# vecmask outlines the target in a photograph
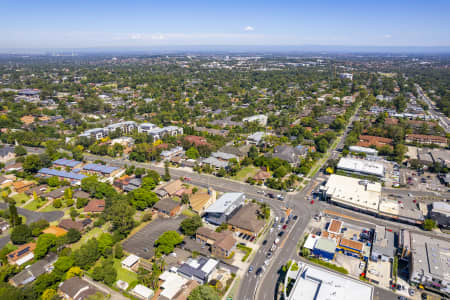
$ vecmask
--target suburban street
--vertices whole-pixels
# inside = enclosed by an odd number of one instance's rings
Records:
[[[175,168],[170,168],[170,174],[172,178],[178,178],[189,177],[192,183],[204,187],[210,187],[222,192],[242,192],[251,198],[266,202],[271,207],[274,216],[283,217],[285,208],[292,208],[292,215],[297,215],[298,219],[293,223],[291,223],[282,237],[278,246],[264,272],[258,276],[255,275],[256,270],[264,265],[266,254],[273,244],[279,231],[273,230],[258,242],[266,239],[267,243],[261,246],[257,253],[252,255],[251,265],[253,268],[253,272],[245,272],[239,284],[239,290],[236,298],[245,300],[256,299],[270,300],[278,298],[278,283],[283,265],[290,259],[298,259],[297,246],[312,216],[319,213],[325,208],[334,207],[324,202],[317,202],[312,205],[307,200],[313,189],[324,180],[320,172],[316,172],[305,187],[299,192],[284,194],[285,200],[281,201],[267,197],[265,193],[272,192],[275,196],[281,192],[259,186],[255,186],[229,179],[216,177],[208,174],[199,174],[187,169]],[[121,159],[85,154],[85,160],[101,160],[111,165],[123,167],[127,165],[133,165],[137,167],[152,169],[164,175],[164,168],[151,163],[142,163]],[[337,154],[336,150],[343,147],[346,136],[349,132],[352,123],[358,115],[358,110],[356,110],[343,134],[333,148],[328,151],[325,156],[327,159],[320,161],[320,168],[327,162],[328,158],[333,158]],[[396,299],[396,295],[391,292],[375,287],[375,293],[376,299]],[[376,219],[378,223],[383,223],[383,220]]]
[[[37,212],[18,207],[17,210],[18,214],[26,217],[26,223],[29,224],[33,222],[37,221],[41,219],[44,219],[50,222],[58,220],[64,216],[64,212],[60,211],[44,212]],[[9,241],[10,240],[10,236],[9,234],[5,236],[0,238],[0,248],[4,247]],[[0,209],[4,210],[9,208],[6,202],[0,202]]]
[[[444,129],[448,134],[450,131],[450,120],[445,116],[439,112],[434,109],[431,100],[426,95],[418,84],[416,84],[416,88],[419,95],[422,100],[425,101],[428,106],[428,113],[432,115],[436,120],[438,120],[440,126],[444,128]]]

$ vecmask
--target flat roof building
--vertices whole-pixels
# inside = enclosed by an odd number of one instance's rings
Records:
[[[349,158],[343,157],[345,158],[341,158],[337,166],[338,169],[348,172],[353,173],[364,175],[374,176],[379,177],[384,177],[384,166],[380,163],[375,162],[363,159]]]
[[[410,234],[411,238],[410,278],[410,282],[413,284],[420,284],[428,288],[436,290],[450,295],[450,242],[443,240],[430,237],[411,232]]]
[[[360,153],[364,153],[368,155],[376,156],[378,155],[378,151],[375,149],[367,147],[355,146],[350,146],[349,148],[350,152]]]
[[[344,176],[332,174],[323,188],[324,195],[327,200],[338,205],[354,209],[362,210],[371,213],[377,213],[381,197],[381,184],[376,182],[372,182]]]
[[[285,285],[286,287],[289,280],[294,280],[293,286],[288,295],[286,289],[285,292],[284,298],[288,300],[327,300],[331,299],[336,300],[371,300],[373,297],[373,287],[370,285],[354,279],[323,269],[319,267],[303,263],[297,262],[298,266],[298,271],[289,270],[285,280]]]
[[[379,258],[383,261],[393,260],[396,253],[396,249],[394,245],[395,240],[395,236],[393,232],[388,230],[383,226],[376,225],[373,241],[371,259],[377,262]]]
[[[243,204],[245,200],[245,195],[242,193],[225,193],[215,202],[208,207],[205,211],[204,217],[207,222],[217,225],[227,222],[234,214]]]

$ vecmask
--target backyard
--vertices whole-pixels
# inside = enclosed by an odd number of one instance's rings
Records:
[[[254,176],[260,169],[260,168],[252,166],[247,166],[238,171],[236,175],[231,178],[237,180],[241,181],[245,181],[248,177]]]
[[[122,280],[129,283],[130,284],[135,281],[137,281],[137,274],[126,269],[122,268],[121,262],[122,261],[118,259],[114,259],[114,267],[117,272],[117,278],[118,280]]]

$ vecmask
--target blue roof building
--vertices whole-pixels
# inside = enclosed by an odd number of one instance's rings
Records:
[[[120,169],[116,167],[106,166],[105,165],[90,163],[92,164],[87,164],[84,166],[82,168],[83,171],[99,173],[103,175],[110,175],[116,171]]]
[[[54,161],[53,160],[53,165],[61,166],[66,167],[74,168],[82,164],[82,162],[80,161],[64,159],[58,159]]]
[[[67,179],[73,181],[80,181],[87,176],[81,174],[77,174],[73,172],[60,171],[60,170],[45,168],[43,168],[38,171],[38,176],[45,177],[50,177],[55,176],[63,179]]]

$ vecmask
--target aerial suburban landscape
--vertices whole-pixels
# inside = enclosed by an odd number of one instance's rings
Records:
[[[37,22],[34,36],[24,39],[23,32],[3,30],[0,44],[0,300],[129,300],[331,300],[450,299],[450,48],[420,48],[417,42],[395,44],[391,35],[385,34],[386,43],[362,40],[349,43],[368,47],[346,48],[338,44],[310,48],[264,36],[270,46],[263,47],[256,26],[247,25],[237,34],[161,34],[133,33],[130,38],[121,34],[111,39],[119,44],[106,44],[104,34],[78,32],[59,37],[55,20]],[[448,46],[450,22],[446,31],[436,31],[436,46]],[[74,5],[61,14],[68,17],[82,5]],[[181,47],[188,37],[194,42]],[[438,43],[442,33],[447,44]],[[432,26],[423,34],[433,34]]]

